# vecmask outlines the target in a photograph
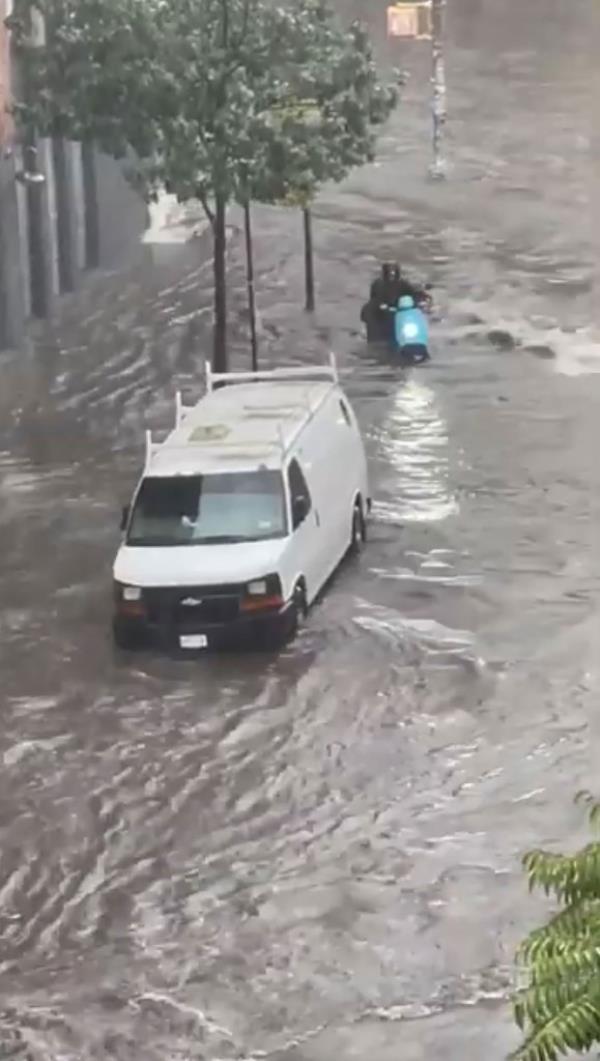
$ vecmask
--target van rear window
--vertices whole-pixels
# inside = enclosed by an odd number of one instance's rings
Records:
[[[282,537],[287,533],[286,505],[282,474],[276,470],[263,469],[252,472],[208,474],[201,476],[149,477],[142,480],[133,508],[126,543],[135,546],[163,546],[204,545],[266,540]]]

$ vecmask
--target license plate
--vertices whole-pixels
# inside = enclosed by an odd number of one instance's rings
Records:
[[[203,649],[208,647],[208,639],[206,635],[191,635],[180,635],[179,642],[181,648],[188,649]]]

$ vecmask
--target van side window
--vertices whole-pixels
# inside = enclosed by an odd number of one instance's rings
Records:
[[[344,401],[345,400],[340,400],[339,404],[341,411],[348,426],[352,426],[352,422],[350,414],[348,407]]]
[[[293,459],[288,468],[288,478],[292,515],[292,520],[293,530],[297,529],[307,516],[311,509],[311,498],[307,483],[297,460]]]

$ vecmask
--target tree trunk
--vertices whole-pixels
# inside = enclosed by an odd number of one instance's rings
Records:
[[[252,371],[258,371],[258,355],[256,321],[256,312],[254,278],[253,252],[250,203],[248,200],[244,205],[245,236],[246,250],[247,278],[248,306],[250,326],[251,344]]]
[[[305,273],[305,308],[307,312],[313,312],[315,308],[314,262],[313,257],[312,224],[312,219],[310,207],[303,207],[304,247]]]
[[[214,309],[213,364],[214,372],[228,372],[228,361],[226,341],[227,336],[226,263],[226,200],[219,195],[215,202],[215,212],[213,228]]]
[[[446,173],[446,163],[443,151],[443,137],[446,118],[446,86],[444,48],[445,24],[445,6],[446,0],[432,0],[432,74],[433,96],[432,104],[433,126],[433,161],[431,169],[431,175],[436,178],[443,178]]]

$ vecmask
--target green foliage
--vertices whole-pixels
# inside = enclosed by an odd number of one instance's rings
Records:
[[[117,158],[132,153],[138,162],[136,181],[150,195],[164,184],[181,200],[254,197],[266,201],[285,198],[289,192],[310,197],[322,180],[340,180],[350,169],[373,157],[373,127],[385,119],[396,101],[395,91],[379,84],[366,33],[357,25],[344,33],[322,0],[293,0],[285,5],[256,0],[40,0],[16,0],[11,24],[22,64],[24,92],[15,109],[17,120],[46,134],[94,140]],[[32,47],[30,33],[31,9],[38,8],[47,22],[47,47]],[[306,121],[306,101],[310,101],[317,121]]]
[[[558,855],[538,850],[528,853],[523,860],[531,889],[539,888],[565,905],[546,925],[532,932],[522,943],[517,954],[518,965],[527,982],[514,999],[515,1020],[525,1035],[525,1042],[512,1056],[515,1061],[554,1061],[571,1051],[587,1051],[600,1041],[600,843],[594,841],[574,855]],[[600,819],[600,806],[588,792],[577,795],[577,801],[586,804],[591,825],[596,826]]]
[[[314,199],[320,185],[327,181],[339,182],[354,168],[373,160],[377,128],[386,121],[398,100],[397,88],[379,82],[369,39],[362,26],[355,21],[347,31],[340,29],[326,0],[295,0],[290,9],[294,28],[292,33],[285,80],[285,95],[272,113],[272,120],[263,139],[256,144],[255,165],[251,187],[254,199],[305,206]]]
[[[293,201],[307,206],[323,180],[341,180],[351,168],[373,158],[374,128],[386,118],[396,101],[396,91],[379,85],[367,36],[357,24],[346,32],[338,26],[324,0],[104,0],[16,0],[10,23],[20,60],[22,88],[15,110],[17,122],[30,132],[93,141],[115,157],[127,158],[130,179],[147,199],[155,198],[163,187],[182,201],[200,200],[213,226],[215,242],[215,359],[225,364],[225,208],[231,200]],[[31,41],[31,11],[41,12],[47,26],[46,44]]]
[[[138,176],[150,191],[164,183],[182,200],[233,196],[238,188],[240,171],[252,164],[252,145],[269,119],[269,108],[281,95],[277,56],[286,52],[291,19],[283,9],[272,10],[261,0],[110,0],[39,0],[37,6],[47,18],[48,47],[31,47],[28,31],[28,14],[32,0],[17,0],[13,24],[27,91],[17,109],[17,119],[48,134],[65,133],[76,139],[92,139],[117,157],[132,151],[142,163]]]

